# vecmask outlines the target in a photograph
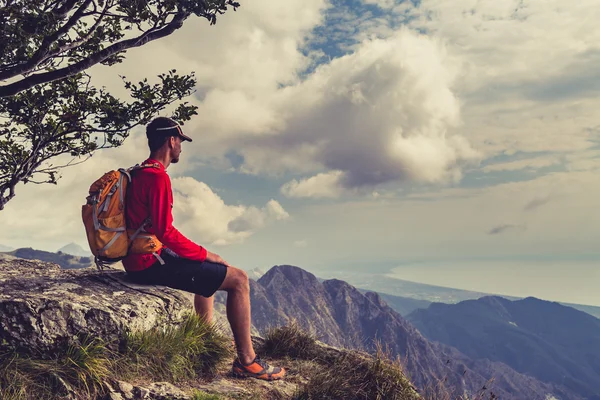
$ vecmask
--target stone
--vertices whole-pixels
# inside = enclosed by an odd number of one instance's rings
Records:
[[[199,385],[198,388],[203,391],[210,393],[221,394],[229,396],[233,396],[248,395],[249,391],[243,387],[234,383],[230,380],[226,379],[217,379],[207,384]]]
[[[125,272],[121,270],[110,270],[102,273],[93,267],[76,270],[62,270],[58,265],[39,261],[18,259],[14,260],[0,260],[0,284],[2,288],[0,295],[0,342],[17,349],[21,353],[51,354],[55,348],[84,335],[101,338],[115,347],[125,330],[147,330],[157,325],[179,323],[193,308],[191,294],[164,287],[136,285],[128,281]]]
[[[133,389],[134,389],[133,385],[127,382],[122,381],[118,381],[117,384],[118,384],[118,388],[121,393],[125,399],[129,400],[133,399]]]

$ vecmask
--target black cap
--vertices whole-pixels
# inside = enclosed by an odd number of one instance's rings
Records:
[[[151,135],[152,136],[178,136],[184,141],[188,141],[192,142],[192,139],[184,134],[181,127],[177,122],[170,118],[166,117],[157,117],[148,124],[146,128],[146,135],[149,139]]]

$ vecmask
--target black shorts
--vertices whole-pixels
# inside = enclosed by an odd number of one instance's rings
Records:
[[[197,261],[173,256],[164,251],[160,255],[166,264],[162,265],[158,261],[145,270],[133,272],[128,272],[128,276],[131,281],[136,283],[150,285],[160,285],[208,297],[212,296],[216,292],[223,282],[226,276],[227,270],[227,266],[222,264],[205,261]]]

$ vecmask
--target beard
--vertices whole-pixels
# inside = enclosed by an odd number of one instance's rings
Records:
[[[179,157],[175,157],[177,158],[173,158],[171,161],[171,163],[175,164],[179,162]]]

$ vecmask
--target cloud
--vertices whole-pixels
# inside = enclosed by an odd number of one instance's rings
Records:
[[[488,156],[508,151],[546,151],[563,152],[584,150],[590,146],[590,134],[588,128],[597,124],[596,111],[600,105],[597,94],[598,70],[600,59],[595,45],[600,39],[600,33],[593,18],[588,17],[597,13],[597,3],[593,0],[582,0],[574,7],[563,7],[560,0],[534,0],[525,2],[513,0],[499,2],[462,0],[449,2],[442,0],[424,0],[413,11],[409,26],[445,39],[450,53],[463,60],[461,72],[456,78],[456,91],[464,102],[463,115],[466,129],[462,132],[475,147]]]
[[[300,181],[296,180],[292,180],[281,187],[281,193],[288,197],[302,197],[325,198],[335,198],[340,196],[343,191],[340,186],[340,179],[343,173],[340,171],[333,171],[328,173],[322,173],[309,178],[304,179]]]
[[[268,223],[289,218],[288,214],[276,200],[270,200],[262,209],[253,206],[233,205],[228,205],[204,183],[188,177],[173,178],[174,202],[174,217],[180,230],[194,240],[207,245],[225,245],[241,242]]]
[[[507,231],[507,230],[518,229],[525,229],[525,227],[521,225],[511,224],[503,224],[496,226],[489,230],[488,233],[490,235],[495,235],[503,233]]]
[[[329,171],[300,181],[293,181],[284,186],[283,192],[293,195],[305,195],[313,192],[319,196],[333,196],[343,190],[354,190],[390,182],[448,183],[460,181],[462,167],[478,160],[478,154],[463,137],[451,132],[460,126],[460,105],[452,90],[454,75],[452,60],[445,57],[443,46],[431,39],[403,29],[390,39],[366,41],[356,52],[321,66],[302,83],[284,89],[276,94],[278,113],[283,119],[283,127],[268,135],[242,138],[238,148],[244,157],[246,170],[253,173],[265,173],[290,169],[289,158],[296,160],[295,164],[324,168]]]
[[[523,209],[525,211],[531,211],[536,209],[546,204],[550,201],[551,201],[552,197],[548,196],[544,197],[539,197],[535,198],[526,204]]]

